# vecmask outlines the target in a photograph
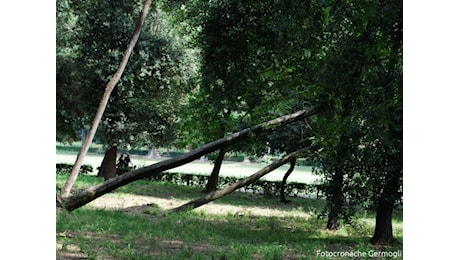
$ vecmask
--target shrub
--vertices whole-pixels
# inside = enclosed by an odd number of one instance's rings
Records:
[[[64,163],[56,163],[56,173],[59,174],[70,174],[70,173],[72,170],[73,166],[72,164]],[[85,164],[81,166],[79,173],[84,175],[93,172],[93,167],[90,165]]]
[[[180,185],[193,186],[200,187],[204,189],[207,183],[209,176],[205,175],[201,175],[184,173],[177,173],[163,172],[158,175],[144,178],[145,180],[154,181],[159,181],[168,182]],[[318,199],[322,194],[320,185],[294,182],[290,182],[285,184],[285,196],[296,197],[307,194],[314,194]],[[281,181],[258,180],[243,188],[246,190],[250,190],[255,193],[262,194],[268,196],[278,196],[281,192]],[[220,176],[217,187],[221,188],[230,184],[234,183],[240,179],[240,178],[228,176]]]

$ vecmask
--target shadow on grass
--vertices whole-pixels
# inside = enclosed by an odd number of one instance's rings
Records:
[[[236,191],[212,202],[221,205],[244,206],[255,206],[269,209],[284,210],[295,210],[307,213],[315,213],[321,210],[325,204],[324,200],[301,198],[288,198],[291,202],[287,204],[281,204],[279,196],[270,196]],[[187,201],[195,199],[205,195],[200,187],[178,185],[166,182],[162,182],[138,180],[112,191],[111,194],[129,194],[145,196],[149,196],[166,199],[177,199]],[[98,178],[94,176],[82,175],[77,180],[72,191],[72,195],[87,188],[103,182],[103,178]],[[64,175],[57,175],[56,180],[56,190],[58,191],[64,184],[68,176]]]
[[[370,246],[367,229],[343,230],[333,233],[324,230],[325,222],[316,218],[303,219],[292,217],[287,218],[242,216],[217,216],[191,212],[175,214],[169,214],[158,217],[149,217],[137,215],[127,215],[124,211],[114,210],[86,209],[81,208],[70,216],[57,215],[57,234],[71,234],[67,239],[66,243],[78,245],[89,257],[111,259],[115,258],[148,259],[177,259],[204,258],[208,259],[224,256],[228,259],[267,259],[319,259],[317,251],[344,251],[357,250],[365,252],[371,249],[378,250]],[[386,251],[402,250],[402,247],[385,248]],[[57,236],[57,241],[62,243],[63,238]]]
[[[254,206],[279,210],[297,210],[309,213],[316,212],[324,207],[325,201],[323,200],[295,197],[289,197],[290,203],[286,204],[280,202],[280,197],[278,196],[257,194],[246,192],[235,191],[223,197],[213,201],[214,204],[238,206]],[[166,199],[176,199],[188,201],[193,200],[206,195],[201,187],[178,185],[165,182],[156,182],[140,181],[128,186],[119,188],[116,192],[134,194],[138,195],[149,196]]]
[[[287,204],[281,204],[279,196],[269,196],[235,191],[234,192],[214,201],[213,204],[239,206],[254,206],[277,210],[287,211],[294,210],[315,215],[322,211],[325,205],[325,201],[321,199],[295,198],[288,198],[291,202]],[[187,201],[195,199],[205,195],[201,187],[178,185],[166,182],[162,182],[139,180],[114,190],[112,193],[117,194],[122,194],[124,193],[145,196],[149,196],[166,199],[177,199]],[[103,182],[103,178],[98,178],[94,176],[80,175],[75,186],[75,190],[78,191],[98,184]],[[403,223],[403,214],[402,205],[394,211],[393,221]],[[56,179],[57,191],[61,188],[69,176],[63,175],[57,175]],[[357,216],[375,219],[375,212],[359,212]]]

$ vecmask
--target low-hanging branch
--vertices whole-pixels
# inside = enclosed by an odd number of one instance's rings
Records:
[[[171,210],[171,211],[176,212],[191,210],[201,206],[235,191],[240,188],[248,185],[256,181],[265,175],[285,164],[294,160],[299,156],[305,153],[310,150],[314,150],[319,147],[316,145],[312,145],[306,148],[300,149],[285,156],[281,159],[261,169],[255,173],[248,177],[242,179],[220,190],[215,191],[208,194],[202,197],[189,202]]]
[[[257,135],[268,130],[306,118],[319,112],[319,106],[314,106],[299,111],[292,114],[286,115],[240,131],[202,146],[178,157],[162,161],[152,165],[142,168],[117,176],[97,185],[80,192],[67,198],[63,202],[63,206],[67,211],[72,211],[117,188],[143,178],[157,175],[164,171],[181,166],[199,158],[204,155],[228,146],[249,137],[251,135]]]

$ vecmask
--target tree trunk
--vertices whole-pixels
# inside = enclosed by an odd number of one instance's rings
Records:
[[[343,190],[344,182],[344,171],[345,162],[350,156],[350,150],[349,138],[345,135],[340,136],[340,143],[338,147],[336,147],[337,155],[341,155],[335,158],[335,165],[331,168],[333,168],[333,173],[329,182],[327,200],[329,212],[328,215],[328,220],[326,228],[329,230],[337,230],[339,227],[340,214],[343,212],[344,198]],[[349,104],[347,104],[345,108],[345,115],[349,117]]]
[[[396,195],[400,186],[400,180],[402,177],[402,170],[400,171],[395,171],[388,175],[388,180],[383,190],[381,197],[378,202],[375,228],[373,237],[371,238],[370,242],[375,245],[390,245],[399,244],[400,242],[396,240],[393,236],[392,223],[392,218]]]
[[[218,180],[221,167],[226,151],[226,149],[220,149],[217,157],[214,163],[214,166],[211,174],[208,179],[208,181],[205,189],[204,192],[211,192],[216,190],[217,188]]]
[[[381,200],[378,205],[376,219],[376,224],[373,236],[370,241],[373,245],[391,245],[399,243],[393,236],[392,221],[392,217],[394,205],[394,200],[390,201],[385,201]]]
[[[69,195],[70,191],[78,176],[79,171],[83,162],[83,160],[87,153],[95,135],[98,126],[100,122],[108,102],[111,93],[115,87],[115,86],[121,77],[124,71],[132,51],[137,42],[149,8],[151,4],[152,0],[146,0],[140,16],[135,28],[134,33],[121,61],[119,67],[115,73],[112,78],[107,84],[105,90],[89,132],[85,139],[85,140],[78,155],[69,177],[61,191],[61,197],[66,199]]]
[[[117,150],[117,146],[113,146],[108,149],[107,149],[100,167],[99,170],[98,177],[104,177],[104,180],[107,180],[116,176],[116,162]]]
[[[281,202],[286,204],[290,202],[290,201],[285,198],[285,188],[287,180],[289,176],[293,171],[295,167],[296,159],[294,158],[290,163],[290,167],[286,173],[285,174],[282,181],[281,185],[280,196],[280,200]]]
[[[327,202],[330,205],[329,208],[328,220],[326,228],[329,230],[337,230],[339,227],[339,215],[342,209],[343,203],[344,203],[343,198],[343,173],[341,169],[340,170],[336,169],[334,177],[332,181],[332,193],[330,197]]]
[[[303,154],[310,150],[314,150],[318,148],[315,144],[311,146],[307,147],[291,153],[285,156],[281,159],[265,167],[248,177],[242,179],[220,190],[212,192],[202,197],[189,202],[171,210],[174,212],[186,211],[189,210],[194,209],[226,195],[240,188],[248,185],[259,179],[265,175],[276,169],[286,163],[293,160],[298,156]]]
[[[108,179],[105,177],[115,176],[116,174],[116,160],[117,146],[113,146],[106,150],[104,157],[99,168],[98,167],[98,172],[97,177],[104,177],[106,181]],[[112,164],[113,161],[113,166]]]
[[[154,176],[159,174],[164,171],[183,165],[197,159],[206,154],[226,147],[232,144],[254,135],[257,135],[268,130],[297,121],[318,113],[319,109],[318,105],[307,109],[301,110],[295,113],[281,117],[235,133],[205,145],[180,156],[159,162],[155,164],[129,172],[106,181],[98,185],[89,188],[64,200],[64,208],[70,212],[117,188],[142,178]]]
[[[339,226],[339,216],[337,212],[330,212],[328,216],[328,220],[326,228],[329,230],[338,230]]]

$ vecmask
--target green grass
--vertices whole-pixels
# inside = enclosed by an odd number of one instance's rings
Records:
[[[63,245],[65,251],[75,245],[91,259],[217,259],[224,256],[228,259],[336,259],[338,258],[317,257],[318,250],[324,251],[343,251],[358,250],[364,252],[375,249],[370,246],[369,239],[373,232],[374,218],[373,213],[362,214],[355,220],[353,225],[344,225],[336,232],[329,232],[324,229],[326,224],[324,219],[318,219],[315,214],[324,206],[324,201],[320,200],[293,198],[292,203],[285,205],[279,204],[279,198],[269,198],[252,194],[242,194],[236,192],[214,202],[219,204],[256,206],[274,209],[281,209],[286,212],[285,216],[258,216],[249,214],[239,215],[213,215],[198,211],[179,213],[159,214],[161,210],[154,205],[144,208],[143,214],[130,214],[122,210],[104,210],[85,206],[70,213],[57,211],[56,220],[56,242]],[[138,181],[120,188],[106,196],[128,196],[132,194],[189,200],[202,195],[201,190],[191,187],[142,181]],[[92,176],[80,176],[74,188],[80,189],[92,186],[103,181]],[[402,242],[402,212],[396,210],[394,221],[394,234]],[[310,218],[301,218],[290,215],[291,210],[312,214]],[[60,189],[68,176],[56,175],[56,186]],[[402,250],[401,246],[385,248],[388,251]]]
[[[222,176],[247,176],[254,173],[267,165],[265,164],[248,164],[224,161],[220,174]],[[213,169],[213,165],[211,161],[204,162],[200,161],[194,161],[187,164],[170,170],[168,171],[181,173],[204,174],[209,175]],[[314,181],[318,176],[313,175],[311,167],[307,166],[297,166],[289,177],[288,181],[292,181],[310,183]],[[103,159],[103,154],[90,153],[83,159],[83,164],[87,164],[93,166],[93,175],[97,174],[97,169],[100,165]],[[61,150],[57,150],[56,155],[56,163],[67,163],[74,164],[77,156],[77,152],[64,152]],[[144,156],[133,155],[131,158],[132,162],[140,168],[159,162],[160,159],[149,159]],[[281,180],[289,167],[289,165],[284,165],[263,177],[268,180]]]

